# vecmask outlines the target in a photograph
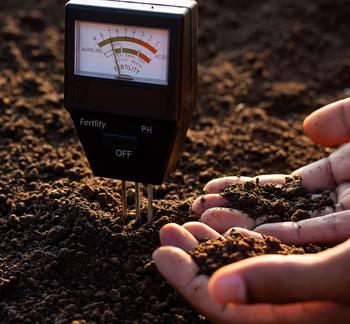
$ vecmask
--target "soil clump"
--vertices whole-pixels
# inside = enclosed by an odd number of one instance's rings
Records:
[[[259,185],[259,178],[254,181],[249,181],[243,184],[238,183],[227,187],[220,193],[228,202],[227,207],[240,210],[246,213],[253,218],[264,218],[263,223],[290,221],[296,222],[305,219],[310,218],[316,213],[320,214],[327,206],[335,211],[335,203],[330,191],[324,191],[317,193],[309,193],[306,188],[302,186],[302,179],[299,177],[286,177],[286,183],[283,185],[269,184]]]
[[[300,247],[290,246],[283,244],[277,239],[273,237],[264,235],[261,239],[246,237],[236,231],[231,230],[230,234],[224,238],[209,240],[201,243],[193,250],[189,252],[189,253],[198,266],[200,273],[211,276],[210,275],[223,266],[248,258],[268,254],[278,254],[283,255],[296,254],[315,253],[320,252],[322,248],[311,244],[305,247]]]

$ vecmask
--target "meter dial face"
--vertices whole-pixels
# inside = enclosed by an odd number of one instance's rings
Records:
[[[82,21],[76,21],[75,30],[76,39],[75,54],[75,74],[80,75],[103,78],[127,80],[146,83],[162,84],[166,85],[168,81],[169,30],[134,26],[98,23]]]

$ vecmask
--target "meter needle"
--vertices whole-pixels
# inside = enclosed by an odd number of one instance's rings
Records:
[[[113,54],[113,55],[115,62],[118,73],[119,77],[121,73],[120,74],[120,69],[117,58],[115,50],[112,39],[111,35],[111,31],[109,29],[110,38],[110,42]]]
[[[152,184],[148,184],[148,218],[147,216],[148,223],[151,223],[153,218],[153,186]]]

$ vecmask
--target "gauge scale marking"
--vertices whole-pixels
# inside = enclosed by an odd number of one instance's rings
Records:
[[[136,26],[116,25],[83,21],[76,21],[76,60],[75,64],[76,68],[75,73],[79,75],[91,76],[105,78],[128,80],[145,83],[168,84],[168,63],[169,31],[166,29],[160,29]]]

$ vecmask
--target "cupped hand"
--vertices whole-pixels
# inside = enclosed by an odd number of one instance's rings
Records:
[[[159,271],[172,286],[195,308],[213,322],[218,323],[329,323],[347,323],[350,317],[350,242],[346,242],[336,247],[320,253],[311,255],[270,255],[254,257],[237,262],[221,268],[210,277],[199,273],[199,268],[187,252],[197,246],[200,241],[222,237],[219,233],[203,223],[197,222],[190,222],[182,226],[175,224],[167,224],[160,230],[160,238],[163,246],[157,249],[153,254],[153,258]],[[261,234],[244,229],[235,229],[243,235],[261,238]]]
[[[269,235],[275,236],[285,243],[300,244],[315,243],[332,245],[343,241],[350,237],[350,142],[338,149],[328,157],[312,163],[293,172],[292,175],[301,176],[303,185],[311,192],[329,190],[336,193],[336,211],[324,210],[312,218],[296,222],[273,223],[261,225],[263,218],[254,219],[241,211],[227,208],[227,201],[219,193],[226,187],[233,184],[259,179],[261,185],[266,183],[279,184],[284,184],[287,176],[282,174],[264,175],[252,178],[248,177],[225,177],[210,181],[204,188],[206,195],[198,198],[193,202],[192,211],[199,216],[201,221],[221,233],[234,226],[239,226]],[[316,111],[306,118],[304,122],[304,128],[307,135],[315,142],[322,145],[332,146],[350,141],[350,97],[324,107]]]

